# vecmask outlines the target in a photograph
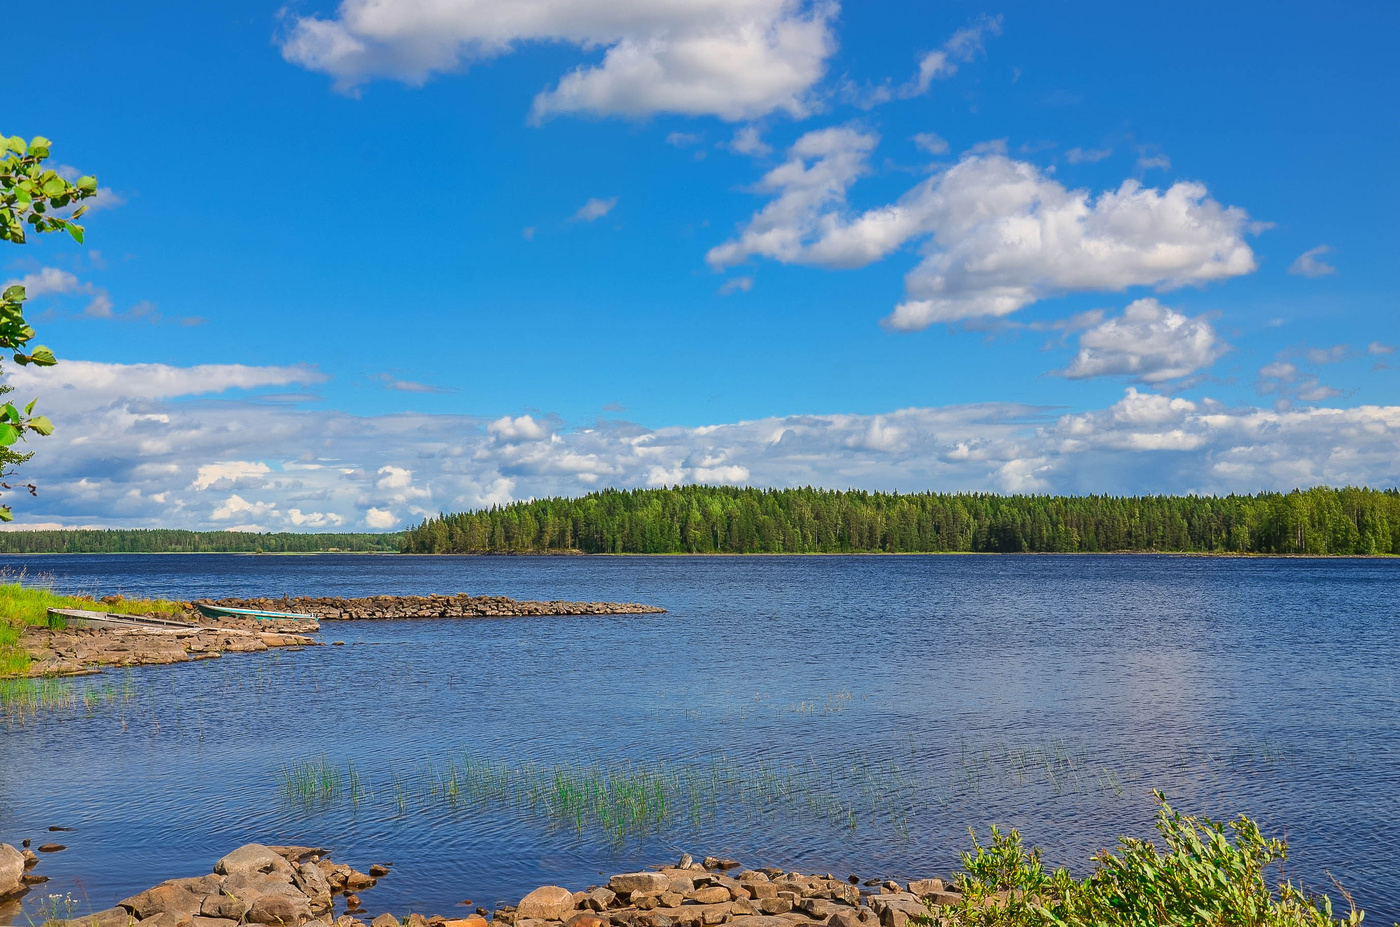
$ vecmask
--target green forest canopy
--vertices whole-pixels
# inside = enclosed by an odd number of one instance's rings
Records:
[[[667,489],[607,490],[572,499],[550,498],[431,518],[404,533],[402,550],[411,553],[456,553],[581,551],[591,553],[1084,552],[1133,551],[1299,554],[1400,554],[1400,491],[1321,487],[1294,492],[1224,496],[1067,496],[924,493],[907,494],[803,488],[773,490],[692,485]]]
[[[607,490],[576,498],[550,498],[431,518],[406,532],[316,534],[170,530],[0,531],[0,553],[235,552],[302,553],[336,551],[430,553],[830,553],[853,552],[1088,552],[1133,551],[1338,555],[1400,554],[1400,491],[1350,488],[1223,496],[1007,496],[979,493],[887,493],[804,488],[772,490],[691,485],[666,489]]]
[[[136,530],[88,530],[0,531],[0,553],[157,553],[190,552],[301,553],[339,551],[366,552],[393,552],[401,549],[402,534],[339,533],[335,534],[283,533],[261,533],[226,531],[196,531],[168,529],[140,529]]]

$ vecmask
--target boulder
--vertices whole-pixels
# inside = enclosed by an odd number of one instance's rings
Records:
[[[601,917],[597,914],[586,912],[581,912],[569,918],[566,923],[566,927],[609,927],[610,922],[607,918]]]
[[[783,897],[774,896],[757,900],[757,907],[762,914],[772,916],[781,915],[791,911],[793,907],[790,895]]]
[[[729,922],[730,927],[790,927],[791,923],[789,919],[777,916],[752,915],[737,917]]]
[[[798,902],[794,907],[815,920],[824,920],[836,912],[836,906],[830,901],[818,898],[805,898]]]
[[[600,887],[586,893],[583,902],[579,907],[587,907],[595,911],[605,911],[617,902],[617,896],[611,889]]]
[[[516,911],[517,923],[524,919],[563,920],[574,908],[572,893],[566,889],[558,886],[543,886],[526,895],[519,904]],[[371,927],[380,927],[376,924]]]
[[[441,927],[488,927],[488,923],[485,918],[477,915],[473,915],[466,918],[443,920]]]
[[[921,880],[913,880],[908,883],[909,892],[922,898],[930,897],[945,890],[945,884],[941,878],[932,878]]]
[[[706,905],[717,904],[730,901],[731,897],[728,889],[722,886],[712,886],[696,890],[690,894],[689,899],[699,904]]]
[[[188,918],[200,913],[205,894],[212,889],[196,878],[167,881],[119,902],[119,906],[129,911],[138,920],[144,920],[163,914],[170,914]]]
[[[633,894],[645,896],[657,896],[670,889],[670,878],[659,872],[638,872],[635,873],[615,875],[609,880],[608,888],[619,894]]]
[[[260,844],[249,844],[235,850],[215,863],[214,872],[221,875],[248,874],[265,874],[274,875],[289,883],[294,880],[295,870],[287,860],[271,848]]]
[[[373,919],[371,923],[371,927],[400,927],[400,922],[391,914],[385,913]]]
[[[826,927],[867,927],[862,922],[856,912],[852,911],[839,911],[833,914]]]
[[[323,871],[316,864],[309,862],[302,862],[296,868],[294,884],[308,897],[312,910],[318,913],[330,910],[332,903],[332,891]]]
[[[12,845],[6,844],[0,844],[0,899],[23,893],[26,889],[22,878],[26,869],[26,860],[24,855]]]
[[[113,907],[92,913],[84,916],[74,923],[79,923],[84,927],[129,927],[136,922],[127,909],[120,907]]]
[[[777,898],[778,890],[776,885],[769,881],[765,880],[763,881],[749,881],[744,883],[750,898],[757,900]]]
[[[136,927],[186,927],[193,927],[193,915],[181,914],[173,912],[163,912],[136,922]]]
[[[882,927],[905,927],[911,917],[918,918],[928,917],[929,911],[925,903],[915,895],[908,893],[891,893],[871,897],[871,906],[878,916]]]

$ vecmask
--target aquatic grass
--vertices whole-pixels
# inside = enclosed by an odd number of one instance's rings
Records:
[[[0,679],[0,719],[10,725],[21,725],[40,716],[80,707],[87,716],[92,716],[103,707],[131,702],[137,694],[129,672],[120,684],[109,679],[81,683],[71,680],[49,677]]]

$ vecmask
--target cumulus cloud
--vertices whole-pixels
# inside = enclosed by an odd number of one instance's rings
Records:
[[[1156,299],[1146,298],[1129,303],[1121,317],[1106,319],[1082,331],[1078,341],[1078,352],[1068,368],[1059,373],[1074,380],[1102,376],[1127,376],[1143,383],[1155,383],[1187,377],[1210,366],[1229,349],[1204,316],[1190,317],[1160,304]]]
[[[592,222],[607,215],[616,206],[618,199],[614,197],[609,199],[591,198],[582,206],[578,210],[572,218],[576,221]]]
[[[679,148],[686,148],[700,143],[703,139],[702,135],[694,133],[686,133],[678,131],[672,131],[667,135],[665,140],[668,145]]]
[[[834,269],[861,267],[884,258],[911,241],[924,241],[924,257],[905,277],[906,298],[884,322],[891,329],[911,332],[939,322],[1006,316],[1042,298],[1073,292],[1124,290],[1134,285],[1165,289],[1229,278],[1255,270],[1255,256],[1244,239],[1250,219],[1242,209],[1219,205],[1198,182],[1177,182],[1165,190],[1147,187],[1132,179],[1095,196],[1084,190],[1068,190],[1031,164],[979,149],[921,182],[893,203],[856,213],[847,208],[850,187],[869,171],[868,160],[879,138],[850,125],[806,133],[790,149],[788,160],[765,175],[755,189],[774,198],[741,227],[737,237],[708,251],[707,260],[717,270],[757,257]]]
[[[663,112],[716,116],[737,122],[781,110],[800,116],[809,112],[808,92],[822,77],[836,44],[831,25],[839,7],[831,0],[673,0],[664,4],[634,0],[449,0],[342,0],[333,18],[296,17],[280,43],[285,60],[332,76],[338,89],[349,91],[374,78],[386,77],[418,85],[434,74],[506,54],[527,42],[569,44],[586,51],[604,49],[601,63],[580,66],[537,95],[531,111],[535,121],[560,113],[641,116]]]
[[[107,291],[87,281],[82,281],[73,272],[51,267],[43,267],[39,271],[16,278],[9,279],[0,285],[0,290],[19,284],[25,288],[27,299],[37,299],[45,296],[78,294],[88,296],[90,300],[84,310],[85,315],[96,318],[107,318],[113,315],[113,303]]]
[[[1289,274],[1311,278],[1315,278],[1332,274],[1336,272],[1336,267],[1322,260],[1323,256],[1332,253],[1334,249],[1330,246],[1324,244],[1308,250],[1299,255],[1289,267]]]
[[[731,151],[737,154],[758,157],[766,156],[771,153],[772,147],[763,141],[758,127],[749,124],[738,129],[726,147]]]
[[[1133,387],[1110,407],[1067,414],[1015,403],[986,403],[863,414],[792,415],[706,425],[650,428],[618,419],[570,429],[551,417],[404,414],[369,416],[226,399],[207,403],[124,395],[120,386],[71,398],[53,437],[30,442],[36,453],[25,473],[39,482],[39,497],[14,501],[20,523],[313,530],[340,526],[386,530],[436,513],[613,486],[640,487],[692,482],[982,491],[1105,492],[1221,492],[1284,489],[1321,483],[1391,485],[1400,480],[1400,406],[1260,408],[1165,396]]]

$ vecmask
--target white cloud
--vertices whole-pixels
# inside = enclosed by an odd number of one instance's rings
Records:
[[[738,129],[727,146],[729,150],[737,154],[760,157],[770,154],[772,150],[771,146],[763,141],[758,126],[748,125]]]
[[[1289,267],[1289,274],[1313,278],[1332,274],[1336,272],[1336,267],[1323,261],[1322,257],[1335,251],[1331,246],[1323,244],[1308,250],[1299,255]]]
[[[969,26],[959,30],[939,49],[929,52],[921,58],[916,76],[900,95],[906,97],[926,93],[934,79],[947,79],[957,72],[959,63],[970,62],[984,50],[984,35],[1001,35],[1002,16],[992,17],[983,16]]]
[[[1152,169],[1170,170],[1171,166],[1171,160],[1167,155],[1160,153],[1153,154],[1143,153],[1137,158],[1135,167],[1139,171],[1144,171]]]
[[[229,461],[203,465],[198,468],[195,479],[189,486],[195,490],[206,490],[212,488],[227,488],[240,480],[257,479],[271,472],[267,464],[260,461],[253,462],[245,461]]]
[[[392,511],[371,507],[366,512],[364,518],[365,525],[372,529],[389,529],[397,526],[397,520]]]
[[[487,432],[506,442],[525,440],[540,440],[548,435],[549,431],[543,424],[538,422],[531,416],[527,414],[515,418],[504,416],[496,420],[487,426]]]
[[[775,197],[740,228],[739,237],[710,249],[706,259],[718,270],[756,256],[835,269],[860,267],[884,258],[911,241],[924,240],[924,258],[905,278],[907,297],[884,322],[891,329],[911,331],[940,322],[1007,315],[1039,299],[1071,292],[1120,291],[1136,285],[1169,288],[1218,280],[1254,271],[1256,259],[1244,239],[1249,216],[1241,209],[1216,203],[1200,183],[1178,182],[1166,189],[1148,188],[1131,179],[1094,197],[1086,190],[1071,191],[1043,175],[1034,165],[997,154],[972,154],[923,181],[895,202],[854,214],[847,209],[848,189],[865,173],[878,137],[850,125],[806,133],[792,147],[787,161],[764,176],[756,188]]]
[[[673,131],[668,134],[665,140],[667,144],[679,148],[686,148],[700,143],[703,139],[702,135],[694,133],[686,133],[678,131]]]
[[[51,267],[43,267],[39,271],[7,280],[0,287],[0,291],[16,284],[24,286],[27,300],[47,296],[81,294],[91,298],[83,313],[91,317],[104,318],[112,316],[112,301],[106,290],[86,281],[81,280],[71,272]]]
[[[737,292],[747,292],[751,290],[755,279],[751,276],[742,276],[730,279],[724,282],[719,289],[720,295],[727,295]]]
[[[918,149],[932,155],[946,154],[950,147],[946,140],[932,132],[921,132],[911,138]]]
[[[53,367],[21,367],[7,370],[7,381],[22,392],[44,395],[44,403],[70,408],[74,402],[85,404],[103,404],[111,397],[161,399],[217,393],[233,389],[254,389],[273,386],[304,385],[324,382],[327,377],[310,366],[251,366],[235,364],[214,364],[183,367],[155,363],[117,364],[76,360],[66,360]]]
[[[1367,353],[1371,355],[1387,355],[1395,352],[1396,348],[1378,341],[1373,341],[1367,347]]]
[[[529,414],[488,420],[460,415],[404,414],[369,416],[230,400],[196,403],[123,396],[119,387],[70,404],[54,437],[30,442],[36,454],[23,473],[39,483],[39,497],[13,500],[20,523],[225,528],[254,524],[269,530],[323,530],[340,526],[392,529],[434,513],[595,489],[700,482],[873,488],[1071,492],[1221,492],[1284,489],[1317,483],[1391,485],[1400,480],[1400,406],[1257,408],[1169,397],[1133,388],[1110,407],[1064,415],[1014,402],[904,409],[877,414],[794,415],[699,426],[649,428],[616,419],[573,429]],[[1295,374],[1303,403],[1322,386]]]
[[[421,85],[430,75],[506,54],[525,43],[560,43],[604,52],[600,64],[579,66],[535,98],[531,115],[536,120],[560,113],[642,116],[662,112],[713,115],[736,122],[780,110],[802,116],[808,111],[807,93],[823,76],[836,42],[830,25],[839,8],[829,0],[670,0],[660,3],[635,0],[401,0],[342,0],[334,18],[296,17],[281,44],[286,60],[331,75],[339,89],[351,90],[378,76]]]
[[[607,215],[616,206],[618,199],[614,197],[609,199],[591,198],[574,214],[573,219],[579,221],[592,222]]]
[[[1112,149],[1085,149],[1076,147],[1069,149],[1066,153],[1066,158],[1071,164],[1094,163],[1106,159],[1112,155]]]
[[[230,496],[222,503],[214,509],[210,517],[216,521],[225,521],[235,517],[250,516],[254,518],[259,518],[269,514],[275,510],[275,504],[262,502],[250,502],[236,494]]]
[[[1190,317],[1160,304],[1156,299],[1146,298],[1129,303],[1121,317],[1107,319],[1080,333],[1078,352],[1068,368],[1060,372],[1063,376],[1074,379],[1102,376],[1128,376],[1142,383],[1157,383],[1189,376],[1212,364],[1229,349],[1204,316]]]

